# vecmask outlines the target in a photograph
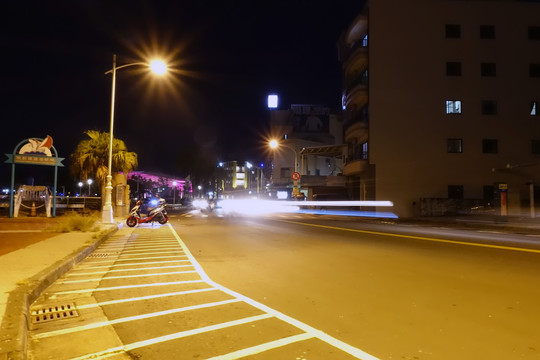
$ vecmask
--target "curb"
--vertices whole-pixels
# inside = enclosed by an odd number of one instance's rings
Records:
[[[1,325],[0,342],[1,345],[0,360],[27,360],[27,337],[30,305],[37,299],[44,290],[60,277],[71,269],[75,265],[84,259],[113,234],[117,232],[123,225],[123,222],[115,225],[111,225],[108,229],[103,230],[104,234],[100,236],[94,243],[76,250],[63,259],[58,261],[54,264],[25,281],[25,284],[19,286],[9,294],[6,306],[5,315]]]

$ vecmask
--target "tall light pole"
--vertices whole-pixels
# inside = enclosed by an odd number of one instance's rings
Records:
[[[175,203],[175,196],[177,184],[177,182],[175,181],[172,182],[173,188],[173,206]]]
[[[269,146],[273,149],[276,149],[281,146],[293,151],[294,153],[294,171],[292,175],[293,183],[293,197],[299,196],[300,192],[299,191],[299,187],[298,182],[300,178],[300,176],[298,172],[298,155],[296,149],[285,144],[280,143],[276,140],[274,139],[269,142]]]
[[[91,185],[93,182],[93,180],[91,179],[87,179],[88,189],[88,196],[91,196]]]
[[[277,149],[279,147],[284,147],[293,151],[294,153],[294,170],[295,172],[298,171],[298,156],[297,152],[294,148],[289,146],[285,144],[280,143],[276,140],[274,139],[269,142],[269,146],[273,149]]]
[[[123,68],[131,66],[148,66],[155,74],[162,75],[167,72],[167,66],[162,60],[154,60],[149,63],[139,62],[126,64],[119,66],[116,65],[116,53],[113,56],[113,68],[104,74],[112,74],[111,108],[110,119],[110,131],[108,163],[108,168],[107,183],[105,189],[105,200],[102,212],[102,223],[114,223],[112,203],[112,166],[113,144],[114,116],[115,100],[116,75],[116,71]]]

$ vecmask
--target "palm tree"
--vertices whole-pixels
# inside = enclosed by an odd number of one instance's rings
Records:
[[[106,178],[108,174],[108,163],[109,145],[110,137],[108,132],[101,132],[93,130],[89,130],[84,133],[90,138],[81,141],[78,145],[74,153],[70,156],[72,165],[71,170],[72,174],[79,177],[80,180],[85,180],[92,174],[101,185],[102,194],[106,184]],[[121,171],[126,175],[138,166],[138,161],[137,154],[133,152],[128,152],[127,148],[123,140],[113,138],[112,174]]]

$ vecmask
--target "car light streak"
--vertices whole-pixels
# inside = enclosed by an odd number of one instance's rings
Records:
[[[228,300],[189,306],[185,307],[149,313],[111,320],[94,323],[75,327],[57,330],[36,334],[31,338],[36,339],[41,339],[56,336],[64,335],[87,330],[123,323],[145,319],[188,311],[219,306],[241,301],[238,299],[228,299]]]
[[[321,210],[321,208],[346,207],[350,208],[361,207],[393,207],[392,201],[288,201],[260,200],[256,199],[238,200],[227,199],[218,202],[217,209],[225,214],[238,214],[254,216],[277,213],[306,212],[316,214],[327,214],[331,211],[331,215],[350,216],[381,217],[397,218],[397,215],[389,212],[357,211],[352,212],[331,210]],[[311,209],[304,209],[307,207]]]

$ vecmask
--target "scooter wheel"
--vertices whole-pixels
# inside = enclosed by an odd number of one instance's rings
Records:
[[[130,216],[126,221],[126,223],[129,227],[133,227],[137,225],[137,220],[134,216]]]
[[[159,224],[163,225],[163,224],[167,223],[167,219],[166,217],[162,217],[158,220]]]

